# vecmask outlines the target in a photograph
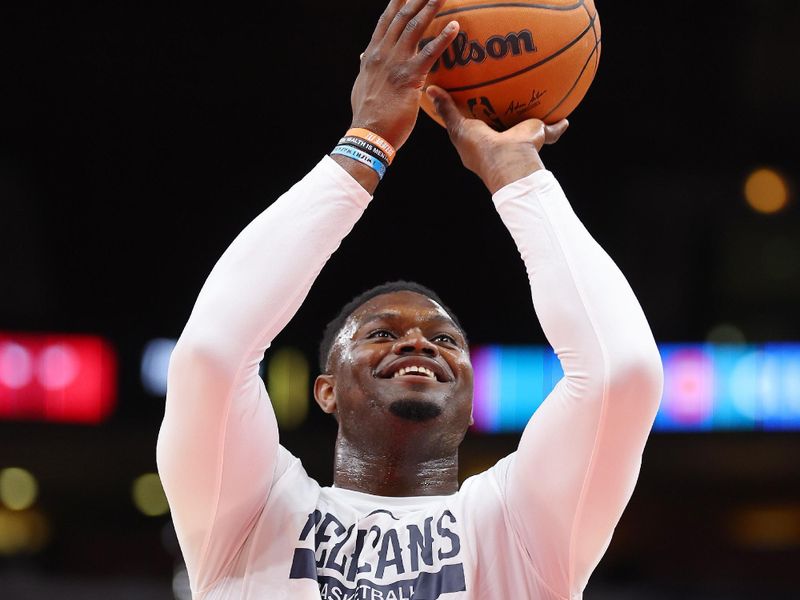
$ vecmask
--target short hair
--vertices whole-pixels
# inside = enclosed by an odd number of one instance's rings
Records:
[[[356,310],[370,300],[378,296],[395,292],[410,291],[427,297],[442,307],[466,339],[464,330],[455,314],[441,299],[437,293],[425,286],[413,281],[397,280],[378,285],[363,292],[352,299],[341,308],[339,312],[326,326],[319,347],[319,368],[322,373],[326,373],[333,344],[338,334],[349,318]]]

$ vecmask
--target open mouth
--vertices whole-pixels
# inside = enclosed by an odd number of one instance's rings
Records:
[[[394,379],[406,376],[412,376],[412,375],[425,377],[437,382],[438,380],[435,374],[432,370],[422,366],[410,366],[408,367],[403,367],[396,371],[392,377]]]
[[[394,361],[376,373],[376,376],[385,379],[396,379],[423,380],[442,383],[453,381],[453,376],[446,367],[440,364],[435,360],[417,356],[408,356]]]

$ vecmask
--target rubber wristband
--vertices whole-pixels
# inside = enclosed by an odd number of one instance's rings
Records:
[[[376,158],[367,153],[360,150],[352,146],[346,145],[337,145],[331,153],[331,155],[342,155],[348,157],[368,166],[374,170],[378,175],[380,180],[382,179],[387,169],[386,165]]]
[[[364,139],[378,147],[385,153],[388,158],[388,163],[390,166],[394,159],[396,152],[395,148],[389,143],[377,134],[368,130],[361,128],[352,128],[344,135],[358,137]]]
[[[387,155],[379,148],[365,139],[354,136],[345,136],[339,140],[339,144],[350,145],[368,153],[382,162],[387,166],[389,165],[389,160]]]

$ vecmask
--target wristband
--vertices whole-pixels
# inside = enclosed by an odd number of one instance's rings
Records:
[[[352,146],[346,145],[337,145],[331,153],[331,155],[341,155],[346,156],[370,167],[377,173],[380,179],[382,179],[386,171],[386,165],[376,158],[371,155]]]
[[[362,138],[354,136],[345,136],[339,140],[339,145],[347,145],[355,147],[370,154],[379,160],[388,167],[390,162],[388,156],[378,147],[366,140]]]
[[[376,146],[385,153],[388,159],[388,166],[392,163],[396,153],[395,149],[391,144],[375,133],[362,128],[352,128],[344,135],[362,138]]]

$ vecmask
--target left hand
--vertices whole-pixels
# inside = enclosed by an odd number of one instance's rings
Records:
[[[464,165],[479,176],[492,194],[506,185],[545,168],[538,154],[545,144],[555,144],[570,125],[566,119],[549,126],[537,118],[526,120],[503,132],[496,131],[479,119],[466,118],[459,110],[448,93],[440,87],[429,86],[426,93],[433,101],[437,111],[444,121],[451,140],[458,152]]]

